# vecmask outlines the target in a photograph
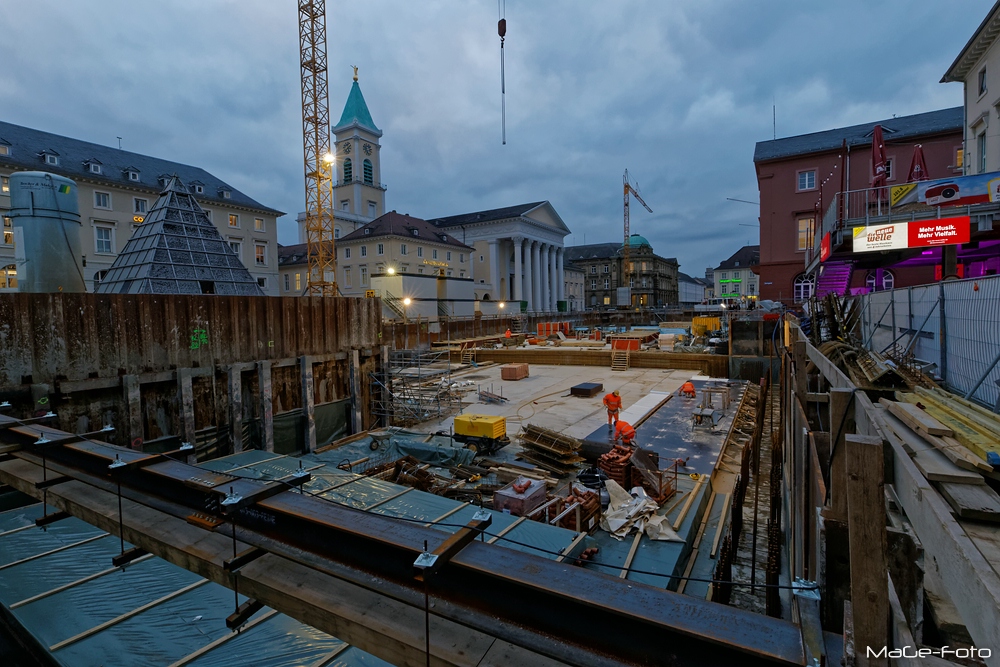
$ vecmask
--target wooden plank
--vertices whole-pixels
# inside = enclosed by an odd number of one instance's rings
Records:
[[[938,567],[937,571],[943,583],[951,593],[954,603],[977,646],[1000,646],[1000,576],[959,523],[953,517],[951,508],[920,473],[894,434],[886,433],[893,455],[893,484],[899,501],[924,549],[925,562],[945,563],[948,567]],[[884,423],[885,411],[875,409],[871,415],[873,421],[888,431]]]
[[[851,416],[851,406],[854,394],[852,390],[844,388],[833,388],[830,392],[830,404],[829,419],[831,456],[830,469],[830,492],[832,516],[840,520],[846,520],[847,514],[847,477],[845,455],[845,442],[847,433],[854,430],[853,420]]]
[[[888,645],[887,624],[889,605],[886,581],[887,561],[887,544],[884,502],[884,465],[882,440],[874,437],[849,435],[846,439],[848,498],[848,515],[850,550],[851,594],[857,664],[863,666],[888,666],[888,658],[868,658],[867,647],[878,650]]]
[[[953,436],[954,432],[939,421],[926,413],[914,404],[896,402],[882,397],[879,402],[885,407],[896,417],[913,429],[927,434],[941,436]]]
[[[625,561],[619,574],[619,578],[623,579],[627,578],[631,564],[633,560],[641,539],[643,535],[643,531],[637,531]]]
[[[251,619],[248,623],[241,627],[239,632],[232,632],[224,635],[204,646],[198,649],[169,665],[169,667],[184,667],[198,658],[206,654],[252,628],[270,619],[280,612],[274,610],[269,610],[261,616]],[[344,644],[341,648],[348,647],[348,644]]]
[[[673,525],[673,530],[678,531],[695,499],[702,485],[705,482],[706,478],[703,474],[697,481],[689,496],[681,510]]]
[[[723,508],[713,541],[713,544],[710,553],[710,558],[716,558],[722,535],[727,524],[730,516],[729,508],[732,494],[727,492],[724,497],[722,506]]]
[[[300,359],[300,369],[302,406],[304,421],[304,434],[305,440],[303,444],[305,452],[314,452],[317,447],[317,439],[315,421],[315,398],[313,364],[313,359],[308,355],[303,355]]]
[[[898,437],[904,449],[912,456],[914,463],[927,480],[938,482],[948,482],[972,484],[986,484],[983,476],[978,473],[962,469],[951,462],[940,452],[887,411],[883,411],[882,420],[888,430]]]
[[[994,468],[978,456],[973,454],[958,441],[954,438],[945,436],[924,435],[924,439],[936,448],[957,466],[970,471],[992,473]]]
[[[950,483],[943,482],[937,485],[939,490],[960,518],[986,521],[1000,523],[1000,497],[990,486]]]

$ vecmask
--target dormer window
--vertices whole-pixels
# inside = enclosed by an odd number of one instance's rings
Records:
[[[140,174],[137,168],[132,167],[128,167],[123,170],[123,174],[126,180],[133,182],[138,182],[140,179]]]
[[[9,156],[11,153],[11,144],[1,137],[0,138],[0,156]]]
[[[226,188],[220,188],[219,190],[219,194],[222,198],[226,199],[230,199],[232,194],[231,190],[230,190]]]
[[[94,162],[88,162],[87,167],[88,171],[93,174],[102,174],[102,167],[100,163]]]
[[[157,179],[158,184],[162,187],[166,187],[169,182],[170,178],[169,174],[161,174]]]
[[[364,231],[365,235],[370,235],[371,231],[371,229],[366,227]]]
[[[193,194],[204,194],[204,185],[198,181],[194,181],[190,184],[189,189]]]
[[[415,237],[419,236],[419,230],[415,228],[413,230],[412,228],[412,233]]]
[[[59,165],[59,155],[53,151],[47,150],[40,153],[43,158],[44,164],[55,166]]]

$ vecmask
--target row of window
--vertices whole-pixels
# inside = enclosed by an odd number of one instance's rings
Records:
[[[350,259],[352,256],[352,247],[344,247],[342,250],[342,259]],[[400,244],[400,255],[408,255],[409,249],[407,244]],[[368,246],[362,245],[360,248],[360,257],[368,257]],[[380,243],[376,245],[377,255],[384,255],[384,244]],[[424,249],[421,245],[416,247],[416,257],[424,257]],[[439,258],[439,251],[435,248],[431,248],[431,258],[435,260]],[[452,251],[445,251],[445,259],[452,262]],[[465,263],[466,259],[465,253],[459,253],[459,263]]]
[[[94,191],[94,208],[104,210],[113,210],[112,194],[107,192]],[[138,215],[145,215],[148,210],[149,200],[145,198],[133,197],[133,212]],[[241,223],[240,214],[236,213],[228,213],[228,226],[231,228],[241,228]],[[266,231],[265,222],[264,218],[260,217],[254,217],[254,230],[261,232]],[[210,220],[212,219],[212,210],[205,210]],[[8,179],[4,178],[5,184]]]
[[[95,253],[100,254],[115,254],[115,227],[107,225],[95,224],[94,228],[95,238]],[[262,242],[254,242],[254,265],[262,267],[267,266],[268,256],[267,244]],[[238,239],[228,239],[229,244],[234,253],[242,260],[242,241]],[[4,239],[7,244],[7,229],[9,218],[5,218],[4,223],[5,230]],[[11,234],[11,243],[14,241]]]
[[[368,217],[374,218],[377,217],[377,206],[376,202],[372,201],[368,201]],[[350,200],[345,199],[340,201],[341,210],[345,212],[350,212]]]

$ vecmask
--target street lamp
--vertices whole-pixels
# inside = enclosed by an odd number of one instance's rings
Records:
[[[412,302],[409,297],[405,297],[402,301],[403,307],[404,331],[404,348],[407,349],[409,348],[408,341],[408,327],[407,310],[409,306]]]
[[[388,267],[386,273],[391,276],[395,274],[395,269],[392,267]]]

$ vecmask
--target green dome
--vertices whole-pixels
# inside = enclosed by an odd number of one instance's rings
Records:
[[[631,234],[629,238],[629,247],[638,247],[644,245],[650,246],[649,241],[644,237],[638,234]]]

